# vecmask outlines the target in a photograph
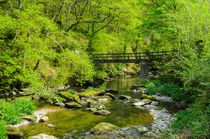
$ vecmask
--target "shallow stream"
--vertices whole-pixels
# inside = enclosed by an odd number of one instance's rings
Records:
[[[39,110],[46,109],[51,110],[55,110],[48,113],[49,121],[45,123],[32,124],[25,126],[24,125],[20,127],[23,131],[25,136],[31,136],[36,135],[42,133],[59,137],[72,136],[76,138],[80,136],[84,136],[89,130],[97,124],[101,122],[106,122],[114,124],[120,127],[128,127],[134,125],[144,125],[151,124],[153,121],[152,115],[150,115],[148,111],[144,110],[134,107],[131,103],[127,103],[118,99],[112,101],[106,102],[105,105],[111,113],[110,115],[106,116],[94,115],[93,113],[85,111],[82,109],[77,110],[63,109],[59,107],[53,106],[40,106],[36,109]],[[119,94],[116,95],[117,97],[121,95],[128,95],[134,98],[138,98],[139,94],[134,92],[130,90],[130,87],[138,81],[140,80],[137,76],[132,78],[121,78],[108,82],[106,82],[102,85],[109,89],[115,89],[119,91]],[[55,127],[49,127],[48,124],[51,124]]]

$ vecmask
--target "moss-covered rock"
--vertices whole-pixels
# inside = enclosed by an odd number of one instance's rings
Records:
[[[72,103],[65,103],[65,107],[68,108],[81,108],[83,106],[75,102],[70,102]]]
[[[93,90],[89,91],[87,91],[80,93],[80,95],[78,96],[83,97],[89,97],[94,96],[99,94],[100,92]]]
[[[152,102],[150,99],[143,99],[142,101],[148,102],[146,103],[148,104]]]
[[[90,107],[94,107],[94,105],[100,105],[100,103],[94,100],[90,100],[87,102],[87,106]]]
[[[158,101],[158,99],[156,97],[144,94],[143,93],[141,97],[144,99],[150,100],[153,101]]]
[[[94,114],[99,115],[107,116],[107,115],[111,114],[111,112],[107,110],[98,110],[94,112]]]
[[[80,99],[78,95],[76,94],[71,94],[68,92],[59,92],[58,95],[60,95],[60,96],[65,98],[67,102],[68,101],[71,101],[80,102]]]
[[[108,123],[103,122],[96,125],[96,126],[92,128],[90,132],[96,135],[101,135],[105,134],[109,132],[116,131],[120,129],[118,126]]]
[[[104,91],[107,93],[116,94],[120,93],[116,90],[108,89]]]
[[[23,134],[21,130],[17,127],[15,127],[11,125],[7,125],[6,127],[5,125],[6,132],[9,138],[19,139],[23,137]]]
[[[122,95],[118,98],[122,100],[129,100],[133,98],[130,96]]]
[[[86,108],[85,111],[87,111],[96,112],[97,110],[97,108]]]
[[[22,117],[22,120],[27,120],[28,121],[35,122],[37,120],[35,116],[31,115],[26,116]]]
[[[116,98],[113,94],[109,93],[106,93],[106,96],[108,96],[113,99],[117,99]]]

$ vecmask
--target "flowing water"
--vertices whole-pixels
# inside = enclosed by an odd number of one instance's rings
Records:
[[[37,110],[49,109],[54,111],[48,113],[49,121],[46,123],[42,123],[26,125],[21,126],[25,136],[29,136],[36,135],[42,133],[59,137],[62,137],[70,135],[76,137],[85,135],[87,131],[88,131],[97,124],[101,122],[106,122],[114,124],[120,127],[126,127],[134,125],[145,125],[150,124],[154,121],[152,117],[147,111],[134,107],[131,103],[127,103],[123,101],[116,99],[117,100],[110,101],[104,104],[111,113],[110,115],[106,116],[94,115],[93,113],[85,111],[82,109],[77,110],[73,110],[63,109],[58,107],[52,106],[40,106]],[[106,82],[102,85],[109,89],[115,89],[119,91],[119,94],[115,95],[118,97],[120,95],[128,95],[134,98],[139,98],[139,94],[134,92],[130,90],[130,87],[140,79],[136,77],[131,78],[121,78],[108,82]],[[48,127],[47,124],[51,124],[55,127]]]

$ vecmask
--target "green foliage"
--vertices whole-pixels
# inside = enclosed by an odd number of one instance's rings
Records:
[[[182,89],[178,84],[164,83],[162,79],[162,81],[157,79],[156,80],[152,80],[148,83],[145,85],[146,89],[147,92],[152,95],[156,94],[170,96],[173,100],[178,101],[179,101],[183,100],[192,102],[194,99],[195,101],[195,99],[190,92],[191,91],[187,91],[186,88],[184,88]]]
[[[73,95],[74,93],[75,95],[75,90],[74,89],[70,89],[69,92],[69,93]]]
[[[94,74],[93,66],[92,66],[91,62],[88,57],[85,53],[77,53],[70,51],[66,51],[60,55],[60,57],[57,69],[58,71],[58,78],[59,76],[60,80],[63,80],[63,83],[79,84],[81,85],[86,81],[92,81],[92,78]]]
[[[94,90],[94,87],[90,86],[85,90],[90,91]]]
[[[145,85],[145,86],[147,90],[147,92],[148,92],[152,95],[154,95],[156,92],[155,88],[155,84],[153,82],[149,82],[149,83]]]
[[[7,139],[8,138],[6,133],[5,126],[6,125],[4,121],[0,121],[0,138],[3,139]]]
[[[183,111],[179,111],[176,116],[177,120],[174,121],[171,125],[173,131],[177,133],[185,131],[183,130],[185,129],[190,130],[192,134],[191,136],[194,137],[198,138],[201,137],[207,137],[209,133],[209,120],[210,108],[209,106],[205,107],[208,108],[205,110],[201,104],[197,103],[194,103],[192,107],[187,110]]]
[[[33,114],[31,113],[34,111],[35,107],[33,103],[33,102],[27,100],[21,99],[17,99],[11,102],[7,102],[4,100],[0,100],[0,118],[3,122],[4,120],[6,124],[16,124],[20,122],[22,116]]]
[[[102,86],[99,87],[99,89],[104,91],[106,88],[106,87],[102,85]]]
[[[137,82],[137,85],[139,85],[143,87],[148,83],[149,83],[149,81],[145,79],[143,80],[141,80]]]

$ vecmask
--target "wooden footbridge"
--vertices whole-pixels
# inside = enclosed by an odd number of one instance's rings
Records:
[[[94,63],[138,63],[136,64],[141,63],[141,78],[144,79],[148,74],[148,67],[149,63],[154,62],[152,61],[163,62],[169,61],[175,56],[175,52],[178,52],[174,50],[171,51],[165,51],[149,52],[133,53],[117,53],[99,54],[93,54],[91,55],[91,59],[92,59]]]
[[[174,56],[174,52],[177,52],[175,51],[160,51],[158,52],[151,52],[133,53],[117,53],[99,54],[93,54],[91,55],[91,59],[96,63],[135,63],[150,62],[155,61],[162,62],[172,60],[170,59]]]

